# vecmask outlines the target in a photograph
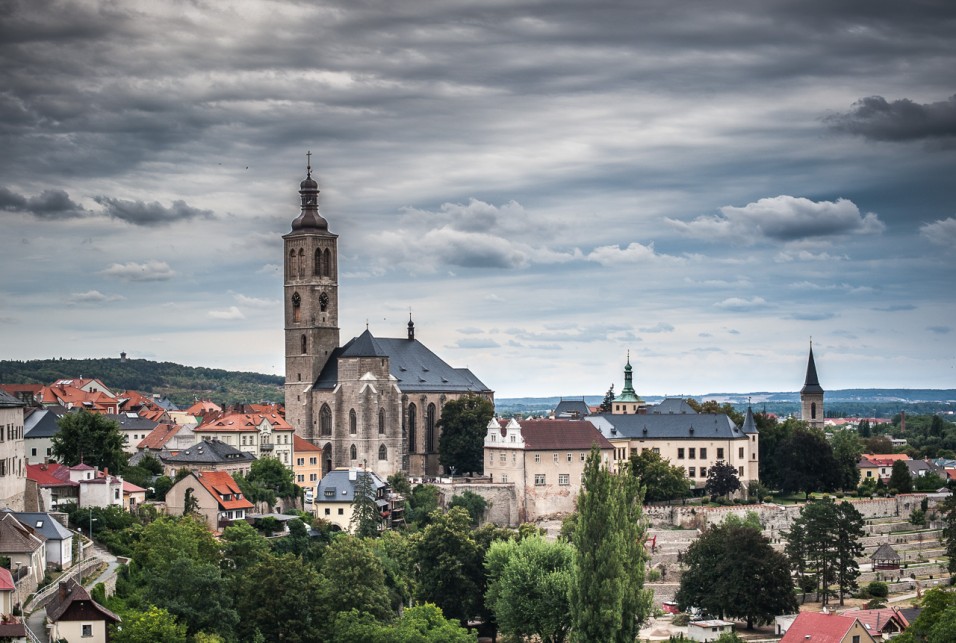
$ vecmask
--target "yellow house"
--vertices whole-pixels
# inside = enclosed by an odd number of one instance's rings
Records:
[[[314,489],[317,485],[322,476],[322,464],[321,460],[322,450],[308,441],[296,435],[293,439],[293,465],[294,479],[297,485],[305,489]]]

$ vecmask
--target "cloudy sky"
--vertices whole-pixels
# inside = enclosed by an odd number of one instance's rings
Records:
[[[946,1],[733,0],[725,2],[519,0],[287,1],[0,0],[0,358],[130,357],[282,374],[281,235],[291,230],[308,149],[322,190],[320,208],[339,238],[342,341],[369,327],[377,337],[402,336],[411,309],[419,338],[452,365],[469,367],[500,396],[602,394],[620,375],[628,350],[642,395],[795,390],[801,386],[811,336],[823,388],[956,386],[956,4]]]

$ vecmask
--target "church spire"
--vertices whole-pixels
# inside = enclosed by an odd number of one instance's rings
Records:
[[[318,199],[319,191],[317,182],[312,178],[311,151],[307,153],[307,177],[300,184],[301,213],[292,223],[293,231],[312,229],[328,231],[328,223],[320,214],[318,208]]]
[[[632,372],[633,370],[629,360],[629,350],[627,356],[627,362],[624,371],[624,386],[620,394],[614,401],[627,402],[637,402],[641,400],[637,395],[632,382]]]
[[[808,364],[806,374],[805,383],[800,393],[822,393],[824,392],[819,382],[812,349],[812,340],[811,340],[809,353]]]

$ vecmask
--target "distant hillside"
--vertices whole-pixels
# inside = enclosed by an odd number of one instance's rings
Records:
[[[18,361],[0,361],[0,383],[7,384],[27,383],[49,384],[59,378],[72,377],[97,378],[113,390],[130,389],[146,393],[160,393],[182,407],[188,405],[198,398],[210,399],[217,403],[256,402],[280,402],[284,401],[283,376],[185,366],[169,362],[156,362],[140,359],[105,358],[101,359],[61,359]]]

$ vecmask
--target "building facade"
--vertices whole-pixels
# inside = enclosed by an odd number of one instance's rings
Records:
[[[442,471],[438,459],[439,422],[444,403],[470,393],[493,399],[493,393],[467,369],[451,367],[415,338],[414,323],[409,319],[406,338],[375,338],[369,330],[340,346],[337,238],[318,209],[319,188],[308,166],[306,179],[300,185],[301,210],[289,233],[283,236],[286,419],[298,435],[322,449],[321,463],[324,474],[336,468],[364,466],[384,477],[400,471],[416,477],[437,475]]]
[[[20,511],[24,510],[24,497],[26,486],[26,471],[24,433],[24,405],[21,400],[0,390],[0,507]]]

